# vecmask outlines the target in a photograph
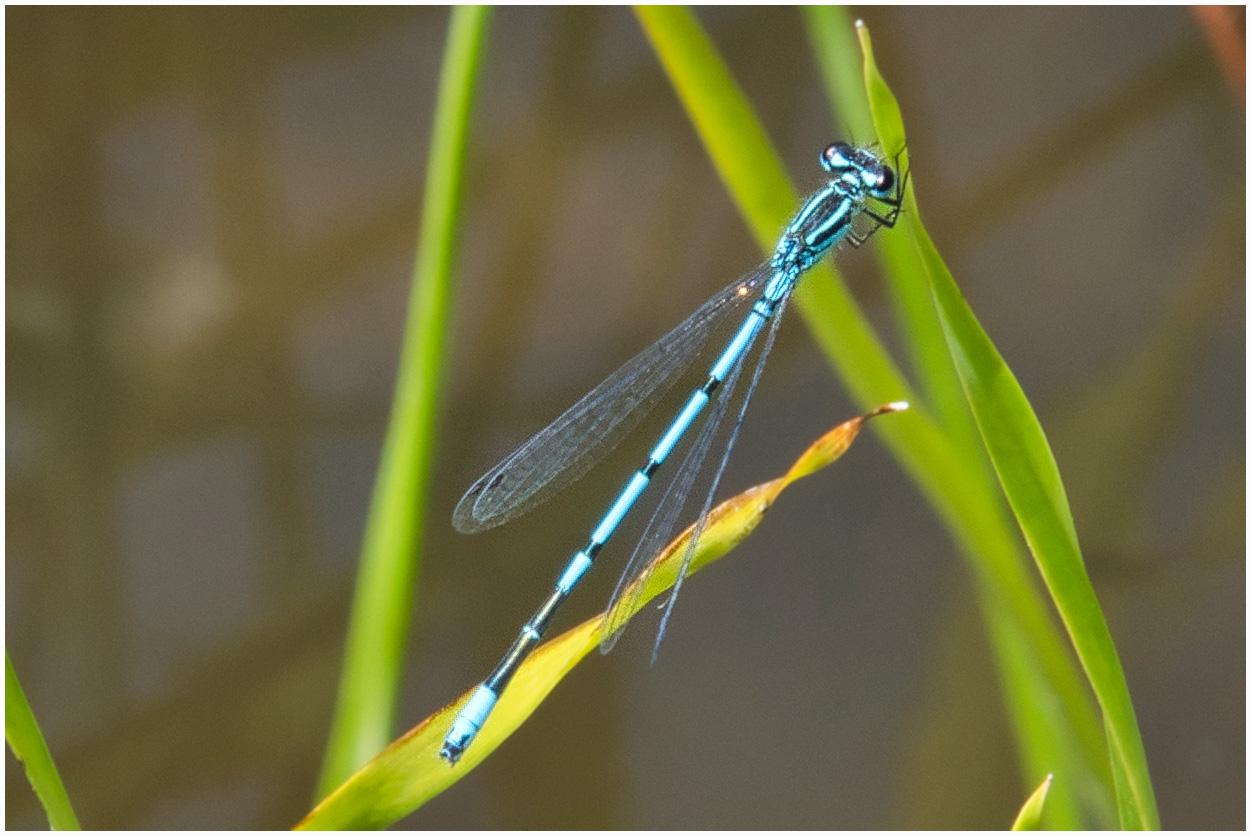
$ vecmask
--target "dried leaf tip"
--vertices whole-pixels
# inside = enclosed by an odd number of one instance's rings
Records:
[[[863,420],[894,412],[903,411],[909,409],[909,403],[905,401],[898,401],[881,405],[861,417],[859,420]]]

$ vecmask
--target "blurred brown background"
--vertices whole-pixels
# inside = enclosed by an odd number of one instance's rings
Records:
[[[289,827],[308,810],[328,726],[355,559],[396,365],[446,9],[74,9],[6,9],[6,643],[84,825],[95,828]],[[1166,828],[1245,827],[1245,114],[1186,9],[867,9],[880,64],[905,110],[916,192],[938,247],[1039,412],[1060,462],[1091,573],[1127,669]],[[617,653],[582,664],[518,733],[471,776],[404,822],[415,827],[853,828],[1006,826],[1025,794],[965,568],[925,502],[870,435],[840,464],[791,490],[742,549],[687,586],[655,669],[646,663],[655,621],[635,626]],[[471,539],[451,530],[450,509],[475,476],[759,257],[630,13],[620,9],[508,9],[494,19],[473,127],[443,421],[400,720],[404,729],[468,688],[490,668],[649,442],[658,418],[573,492],[524,520]],[[779,8],[698,11],[804,189],[819,183],[816,155],[836,132],[797,13]],[[723,485],[734,491],[777,474],[816,436],[856,411],[794,316],[785,325]],[[897,341],[871,254],[852,251],[837,260],[883,334]],[[557,622],[560,631],[601,609],[629,550],[617,543]],[[47,826],[18,764],[6,755],[7,827]]]

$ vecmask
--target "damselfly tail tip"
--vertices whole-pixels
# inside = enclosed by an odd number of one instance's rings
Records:
[[[463,750],[453,746],[445,742],[439,752],[439,757],[443,760],[450,766],[454,766],[458,761],[463,753]]]

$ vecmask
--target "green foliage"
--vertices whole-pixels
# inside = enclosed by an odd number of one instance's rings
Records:
[[[1116,792],[1120,826],[1124,829],[1158,829],[1159,821],[1142,742],[1124,674],[1110,632],[1086,572],[1073,521],[1056,462],[1040,423],[1018,382],[972,312],[921,223],[913,193],[908,228],[919,253],[953,361],[982,438],[1001,485],[1102,710]],[[879,134],[888,142],[904,142],[902,118],[896,101],[874,66],[867,31],[861,27],[866,61],[866,78]]]
[[[897,230],[875,236],[915,386],[891,357],[829,262],[808,273],[795,296],[817,344],[861,405],[909,399],[918,407],[875,429],[936,510],[969,563],[1017,741],[1024,779],[1030,787],[1050,773],[1061,776],[1042,811],[1040,794],[1030,815],[1054,827],[1075,828],[1113,822],[1113,799],[1121,827],[1155,827],[1158,819],[1140,737],[1114,646],[1084,568],[1062,483],[1044,434],[1021,388],[966,304],[922,225],[916,195],[925,173],[915,171]],[[799,201],[754,111],[694,17],[682,8],[638,8],[642,25],[730,193],[766,253]],[[384,826],[455,782],[512,732],[599,638],[594,619],[543,646],[523,667],[474,746],[455,769],[442,764],[434,754],[459,702],[433,715],[353,776],[304,821],[305,827]],[[408,562],[383,569],[363,565],[337,725],[322,784],[326,791],[380,745],[390,722],[400,630],[396,627],[414,571]],[[825,78],[849,125],[873,124],[887,154],[909,168],[902,118],[892,94],[875,66],[867,31],[858,28],[864,60],[862,79],[850,80],[851,62],[829,55],[848,30],[831,12],[804,12]],[[366,543],[395,514],[410,516],[384,556],[415,552],[420,492],[431,437],[427,411],[421,440],[389,440]],[[457,12],[466,42],[459,87],[452,83],[457,24],[453,25],[439,108],[459,114],[459,130],[446,135],[462,145],[480,28],[469,36],[468,12]],[[423,232],[421,265],[448,262],[425,252],[435,239],[450,247],[456,185],[443,182],[451,192],[445,227]],[[441,342],[426,333],[424,377],[427,408],[434,401]],[[403,504],[381,501],[392,470],[420,459],[421,470],[404,478]],[[424,316],[439,315],[417,331],[442,331],[442,288],[413,305]],[[421,424],[400,406],[412,391],[402,372],[392,430]],[[436,170],[456,180],[460,151],[443,148],[445,166],[436,166],[432,147],[430,199]],[[1068,637],[1067,643],[1026,557],[1021,535],[1033,556]],[[352,659],[369,655],[386,663],[378,671]],[[365,639],[385,635],[374,648]]]
[[[1030,796],[1020,810],[1011,828],[1015,831],[1026,830],[1035,830],[1040,828],[1046,799],[1054,777],[1049,774]]]
[[[298,829],[353,829],[385,827],[420,806],[471,771],[523,723],[571,668],[599,645],[607,617],[600,615],[539,646],[523,663],[474,742],[455,766],[445,763],[437,754],[448,728],[473,691],[427,718],[381,753],[324,800],[298,825]],[[730,552],[755,529],[775,500],[791,484],[833,463],[848,449],[868,419],[907,408],[901,404],[888,404],[836,427],[811,445],[784,476],[746,490],[713,508],[693,552],[687,577]],[[633,609],[624,615],[627,620],[674,584],[694,533],[692,524],[653,559],[652,570],[635,582],[644,586],[637,598],[628,589],[623,597]]]
[[[45,741],[6,650],[5,659],[6,690],[5,694],[6,740],[15,757],[23,763],[29,781],[47,814],[51,828],[55,830],[79,830],[80,826]]]
[[[392,736],[401,665],[417,575],[425,499],[435,443],[453,259],[469,121],[490,11],[487,7],[459,7],[452,12],[427,165],[427,181],[408,318],[392,410],[365,531],[335,714],[317,796],[323,797],[387,744]]]

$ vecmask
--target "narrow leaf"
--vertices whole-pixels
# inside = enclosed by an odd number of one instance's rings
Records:
[[[933,374],[925,386],[943,389],[938,406],[915,408],[899,420],[877,424],[878,433],[925,494],[969,561],[992,642],[1027,774],[1059,763],[1078,776],[1087,808],[1112,808],[1098,800],[1112,795],[1102,731],[1081,676],[1031,574],[1002,497],[984,457],[929,298],[927,281],[923,275],[913,281],[924,292],[908,294],[908,306],[916,308],[918,299],[926,301],[931,326],[922,339],[930,356],[938,349],[947,370],[945,379]],[[636,7],[636,13],[718,170],[766,253],[799,202],[755,114],[693,15],[682,8]],[[827,260],[806,274],[795,295],[811,333],[858,403],[865,405],[900,397],[915,400],[911,388],[868,324],[866,317]],[[1067,781],[1065,794],[1048,806],[1050,821],[1073,828],[1083,823]],[[885,149],[903,148],[902,133],[881,136]],[[914,248],[910,268],[920,273]],[[1046,726],[1032,726],[1039,717],[1048,719]],[[946,428],[931,416],[938,411]]]
[[[298,829],[385,828],[459,780],[509,737],[534,711],[566,673],[599,644],[605,616],[600,615],[541,645],[521,666],[472,745],[454,767],[438,758],[438,751],[451,722],[473,691],[432,715],[387,748],[331,794],[298,825]],[[729,552],[754,530],[778,496],[788,485],[833,463],[849,448],[867,419],[906,408],[907,404],[891,403],[838,426],[812,444],[785,475],[726,500],[711,511],[689,567],[688,577]],[[644,576],[646,587],[636,601],[632,615],[673,585],[694,529],[691,525],[655,558],[655,570]]]
[[[329,791],[385,746],[392,733],[402,658],[416,579],[426,491],[431,468],[440,394],[455,235],[462,184],[470,114],[490,10],[485,7],[458,7],[452,11],[433,127],[417,257],[394,401],[366,527],[334,719],[319,784],[319,795]]]
[[[1016,831],[1040,829],[1043,810],[1048,792],[1052,784],[1053,776],[1049,774],[1027,800],[1020,810],[1010,830]]]
[[[6,649],[5,656],[5,730],[6,740],[15,757],[23,764],[29,781],[48,817],[51,828],[55,830],[76,830],[81,829],[55,764],[21,686]]]
[[[909,204],[912,222],[907,225],[924,266],[950,352],[974,418],[1001,485],[1102,710],[1115,783],[1122,829],[1158,828],[1158,817],[1141,738],[1125,678],[1108,628],[1087,575],[1059,471],[1040,424],[1021,387],[973,313],[921,223],[914,193]],[[880,136],[903,140],[903,124],[897,102],[876,71],[869,75],[871,101]],[[868,35],[861,35],[869,58]]]

